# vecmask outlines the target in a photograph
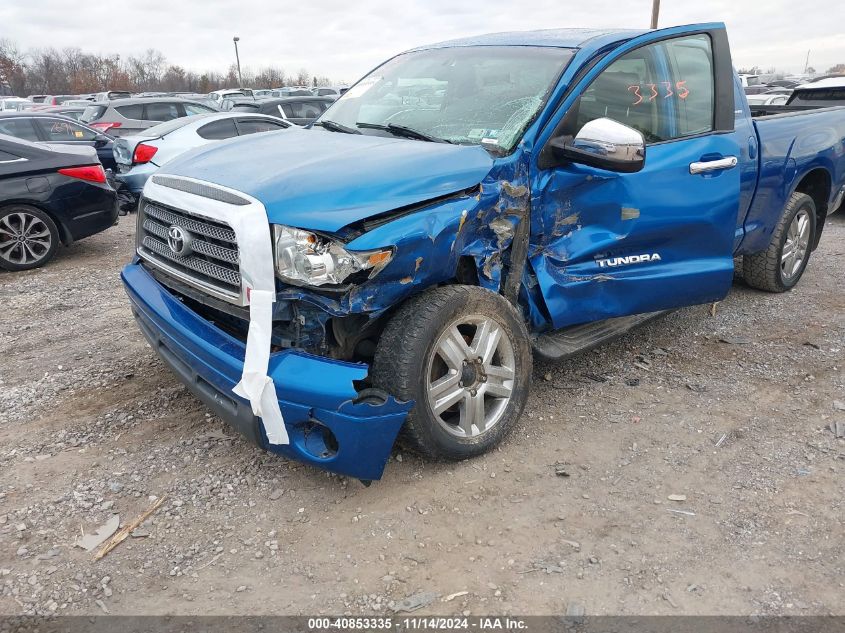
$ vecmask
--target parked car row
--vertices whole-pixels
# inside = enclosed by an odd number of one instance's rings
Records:
[[[112,185],[117,190],[121,213],[134,210],[141,190],[149,175],[178,154],[198,145],[261,131],[279,130],[311,123],[333,103],[333,98],[309,96],[276,98],[249,98],[238,92],[239,98],[229,105],[230,112],[220,114],[213,106],[176,96],[150,94],[140,97],[93,102],[68,100],[65,105],[0,113],[0,133],[37,143],[54,143],[93,147]]]
[[[845,76],[834,76],[819,79],[796,87],[791,93],[786,101],[779,101],[771,100],[762,102],[754,101],[749,96],[749,103],[755,116],[761,116],[821,108],[845,106]],[[756,95],[762,97],[767,95]]]
[[[328,109],[335,100],[325,97],[288,97],[284,98],[274,98],[249,101],[236,101],[230,109],[234,112],[251,112],[278,117],[296,125],[304,126],[312,122]]]
[[[303,97],[315,96],[336,99],[346,92],[348,88],[339,86],[335,87],[327,86],[314,87],[300,86],[287,86],[289,87],[254,89],[226,89],[214,91],[207,96],[215,100],[222,105],[224,99],[255,98]]]
[[[833,75],[821,76],[810,79],[788,78],[764,82],[759,75],[738,75],[744,91],[748,97],[751,105],[765,106],[774,105],[799,105],[792,96],[795,91],[815,91],[830,87],[840,87],[845,79],[845,75]]]
[[[80,118],[81,121],[103,132],[108,132],[113,136],[122,136],[142,131],[157,124],[182,117],[215,112],[214,108],[192,101],[178,97],[163,97],[161,98],[133,98],[94,103],[88,105]]]
[[[97,118],[122,116],[124,120],[101,122],[100,130],[56,113],[26,111],[0,112],[0,269],[25,270],[42,266],[52,258],[60,244],[68,244],[113,226],[120,210],[135,206],[146,181],[159,167],[188,150],[206,144],[255,133],[280,131],[296,127],[291,121],[254,112],[195,112],[190,102],[174,101],[176,108],[167,114],[180,114],[155,125],[148,119],[130,119],[123,115],[139,116],[136,112],[120,108],[138,105],[132,100],[116,100],[109,104],[93,104],[89,107],[105,109]],[[137,135],[114,138],[102,130],[115,128],[110,123],[133,130]],[[154,113],[151,103],[143,103],[141,114]]]
[[[190,92],[145,92],[133,94],[127,91],[111,91],[74,95],[30,95],[26,97],[6,96],[0,98],[0,111],[22,111],[26,110],[51,111],[55,108],[73,106],[75,113],[91,103],[107,103],[112,101],[133,98],[156,99],[173,97],[186,99],[216,110],[229,110],[235,102],[247,99],[252,100],[289,97],[323,97],[335,100],[346,91],[346,87],[321,87],[291,86],[282,88],[248,89],[237,88],[218,90],[205,94]]]
[[[116,137],[132,135],[164,122],[184,117],[211,113],[220,111],[211,105],[180,97],[144,97],[140,98],[122,99],[105,102],[89,103],[80,114],[75,110],[69,111],[81,122]],[[225,111],[236,111],[270,115],[297,125],[307,125],[323,113],[334,100],[327,97],[299,97],[255,99],[242,96],[237,99],[224,99]]]

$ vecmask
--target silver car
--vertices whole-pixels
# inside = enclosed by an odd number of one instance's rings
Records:
[[[135,134],[161,123],[184,117],[215,112],[215,110],[205,105],[176,97],[162,97],[158,98],[146,98],[118,99],[106,102],[94,102],[87,106],[79,120],[104,133],[114,136],[127,136]]]
[[[226,112],[180,118],[151,127],[139,134],[120,138],[115,141],[113,151],[118,169],[116,177],[122,201],[121,206],[124,211],[134,207],[147,179],[166,163],[189,149],[217,141],[259,132],[277,131],[295,127],[290,123],[272,116],[239,112]]]

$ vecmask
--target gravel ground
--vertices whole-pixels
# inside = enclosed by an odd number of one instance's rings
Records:
[[[738,284],[712,315],[707,305],[681,310],[601,348],[563,364],[537,363],[531,397],[518,430],[499,449],[479,459],[455,464],[428,463],[409,453],[394,452],[383,479],[370,487],[259,452],[206,411],[152,354],[134,325],[117,273],[133,248],[133,220],[62,251],[41,271],[0,275],[0,347],[0,613],[130,614],[383,613],[418,607],[417,614],[541,614],[583,609],[589,614],[845,614],[844,443],[830,428],[845,423],[845,216],[834,216],[800,286],[784,296],[761,293]],[[134,534],[100,561],[73,544],[117,513],[124,524],[164,497],[164,504]]]

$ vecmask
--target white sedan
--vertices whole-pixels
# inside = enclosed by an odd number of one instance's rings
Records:
[[[118,170],[116,177],[119,192],[122,198],[121,207],[122,211],[134,206],[148,178],[167,162],[188,150],[213,142],[260,132],[275,132],[297,127],[291,123],[273,116],[240,112],[221,112],[177,118],[149,128],[137,134],[115,139],[113,151]],[[130,194],[133,200],[124,202],[126,194]]]

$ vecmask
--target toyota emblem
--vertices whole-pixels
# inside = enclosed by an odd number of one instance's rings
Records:
[[[174,225],[169,228],[167,236],[167,244],[171,251],[177,256],[184,257],[191,253],[191,238],[190,234],[179,226]]]

